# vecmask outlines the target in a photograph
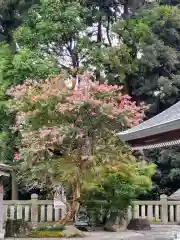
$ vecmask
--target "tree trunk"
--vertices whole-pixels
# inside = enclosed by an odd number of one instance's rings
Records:
[[[66,224],[74,219],[75,215],[79,208],[79,201],[81,194],[81,186],[80,182],[78,178],[76,178],[72,184],[73,197],[71,205],[70,203],[65,203],[67,208],[66,210],[66,214],[64,218],[57,222],[58,225],[66,225]]]
[[[71,54],[73,68],[77,69],[76,68],[78,69],[79,67],[79,59],[78,54],[74,48],[72,51],[72,56]]]
[[[57,222],[58,225],[67,225],[67,223],[71,222],[74,218],[77,211],[79,207],[79,203],[78,201],[74,201],[71,205],[69,203],[68,206],[67,212],[64,218]]]
[[[97,42],[100,43],[102,42],[102,17],[101,16],[99,17],[98,26],[97,38]]]
[[[110,46],[112,46],[111,39],[109,34],[110,28],[110,16],[108,16],[107,26],[106,30],[107,36],[108,41]]]
[[[102,16],[100,15],[98,21],[97,37],[97,43],[101,43],[102,41]],[[101,74],[100,75],[100,70],[97,66],[95,71],[96,81],[99,81]],[[102,13],[102,7],[100,3],[99,10],[100,14]],[[98,47],[101,48],[100,44]]]
[[[129,18],[129,9],[128,2],[127,2],[125,3],[124,4],[124,10],[122,16],[123,19],[126,20]]]
[[[11,176],[12,190],[12,198],[11,196],[12,200],[18,200],[18,186],[16,178],[16,175],[14,171],[12,171]]]

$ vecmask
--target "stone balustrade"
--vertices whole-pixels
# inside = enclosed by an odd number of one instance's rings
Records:
[[[180,222],[180,201],[168,201],[167,196],[165,195],[161,195],[159,201],[134,201],[132,206],[129,207],[127,213],[128,220],[129,220],[133,218],[139,218],[139,217],[143,218],[147,218],[150,222],[157,223],[161,223],[163,224]]]
[[[11,219],[24,219],[25,221],[32,222],[34,226],[39,222],[52,222],[57,221],[63,218],[66,213],[64,208],[59,209],[54,207],[54,200],[38,200],[38,196],[36,194],[32,194],[31,200],[23,201],[25,200],[15,200],[3,201],[4,209],[4,219],[10,218]],[[159,201],[134,201],[132,206],[129,207],[127,211],[127,216],[128,220],[141,217],[143,218],[147,218],[150,222],[163,224],[180,222],[180,201],[168,201],[166,195],[162,195]]]

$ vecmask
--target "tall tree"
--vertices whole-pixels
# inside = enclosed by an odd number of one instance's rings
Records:
[[[145,101],[155,107],[157,113],[178,101],[179,99],[179,73],[180,69],[179,48],[179,15],[180,11],[177,7],[159,6],[155,4],[151,4],[149,7],[145,7],[135,14],[133,18],[126,21],[121,21],[115,25],[115,31],[124,44],[128,47],[131,54],[132,64],[134,72],[128,73],[127,71],[125,78],[127,89],[131,96]]]
[[[29,49],[21,49],[19,52],[15,53],[10,49],[9,45],[0,44],[0,144],[0,161],[7,164],[14,165],[14,154],[17,150],[17,144],[19,140],[18,134],[14,133],[12,128],[15,119],[15,115],[10,113],[7,107],[7,102],[9,98],[6,93],[7,89],[12,86],[17,84],[22,83],[27,79],[32,78],[32,77],[38,79],[45,78],[52,75],[57,74],[60,70],[58,64],[53,60],[47,56],[45,57],[41,54],[37,52],[30,51]],[[8,198],[8,196],[5,197]]]
[[[180,100],[180,57],[179,53],[180,45],[180,38],[179,23],[180,9],[177,7],[164,5],[160,6],[156,4],[152,4],[143,8],[138,12],[134,14],[133,18],[126,21],[120,21],[115,27],[115,31],[124,44],[130,49],[131,61],[134,70],[130,72],[126,72],[124,80],[127,91],[136,101],[144,101],[150,105],[147,117],[151,117],[159,113],[178,101]],[[169,194],[178,189],[177,183],[180,175],[178,164],[178,148],[170,148],[158,151],[148,152],[146,154],[151,160],[157,164],[158,170],[154,178],[155,187],[152,193],[155,198],[161,193]]]
[[[115,0],[111,1],[108,0],[104,1],[100,0],[96,1],[76,1],[78,0],[64,2],[55,0],[51,1],[42,1],[38,4],[29,10],[27,18],[15,34],[15,38],[21,46],[39,49],[42,51],[50,53],[63,65],[79,69],[81,67],[87,68],[87,65],[93,72],[93,69],[98,69],[100,76],[101,74],[102,68],[96,59],[103,57],[101,53],[105,51],[106,47],[113,45],[114,38],[112,34],[112,24],[123,17],[124,10],[123,9],[123,5],[129,11],[128,14],[130,14],[130,9],[133,11],[141,5],[145,1],[119,1]]]
[[[44,52],[49,53],[55,58],[63,65],[64,61],[67,67],[71,66],[77,69],[84,59],[87,53],[87,47],[89,43],[89,37],[84,33],[87,29],[85,16],[90,14],[87,8],[81,6],[78,1],[60,1],[54,0],[52,1],[43,1],[38,5],[30,10],[27,19],[21,27],[16,31],[15,36],[20,46],[27,46],[32,49],[39,49]]]
[[[48,79],[39,83],[36,81],[28,81],[21,85],[15,87],[8,92],[16,101],[10,101],[10,109],[16,109],[18,112],[16,116],[16,130],[21,134],[21,141],[19,147],[20,152],[15,155],[18,167],[22,169],[21,177],[31,185],[48,184],[49,186],[55,182],[59,181],[69,186],[72,192],[72,201],[67,206],[69,210],[63,223],[73,218],[81,199],[82,189],[93,183],[98,183],[97,179],[102,177],[101,173],[107,169],[113,169],[119,171],[135,174],[138,165],[133,157],[115,135],[116,132],[129,126],[136,124],[142,120],[143,114],[143,107],[138,107],[128,96],[121,93],[121,87],[104,84],[92,83],[87,75],[81,76],[81,81],[79,85],[74,85],[74,80],[64,79],[64,74],[54,78]],[[128,171],[130,164],[135,164],[134,171]],[[146,175],[142,170],[142,175]]]
[[[175,147],[171,147],[162,149],[158,149],[151,151],[145,151],[145,153],[149,162],[154,162],[157,166],[157,170],[154,176],[153,177],[153,182],[154,182],[152,190],[147,194],[141,197],[148,199],[158,199],[160,194],[165,194],[170,195],[178,189],[179,189],[180,174],[179,159],[179,147],[177,146],[173,146]]]
[[[1,0],[0,5],[0,41],[4,41],[9,44],[12,48],[12,50],[16,50],[17,46],[15,39],[13,39],[13,31],[21,24],[25,17],[29,8],[34,4],[40,2],[37,0]]]

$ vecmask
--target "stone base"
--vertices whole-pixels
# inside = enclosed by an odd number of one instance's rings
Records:
[[[85,234],[81,231],[76,228],[77,227],[71,226],[66,226],[66,228],[62,233],[62,237],[67,238],[73,239],[77,237],[81,238],[85,237]]]
[[[146,219],[139,218],[135,219],[131,219],[127,227],[128,230],[151,230],[151,227],[149,221]]]

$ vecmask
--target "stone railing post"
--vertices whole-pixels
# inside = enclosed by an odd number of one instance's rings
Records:
[[[18,200],[18,186],[16,178],[16,175],[15,171],[12,171],[11,174],[11,178],[12,192],[12,198],[11,196],[12,200]]]
[[[31,218],[32,228],[36,228],[38,225],[38,195],[36,194],[32,194],[31,197],[31,203],[32,201],[31,210]]]
[[[167,195],[162,195],[160,196],[161,208],[161,214],[162,222],[163,224],[167,224],[168,222],[168,208]]]
[[[0,239],[4,239],[5,231],[3,227],[4,219],[4,213],[3,198],[3,186],[1,178],[0,180]]]

